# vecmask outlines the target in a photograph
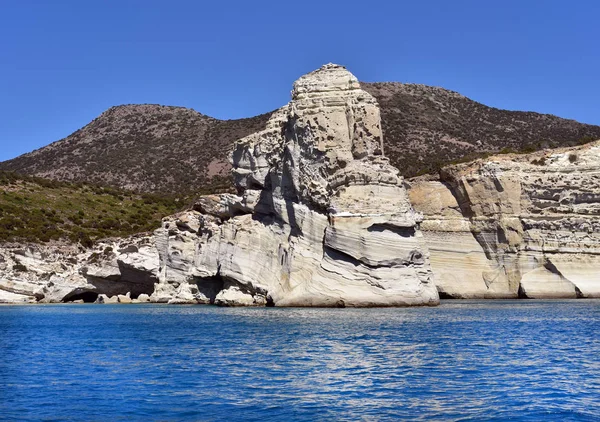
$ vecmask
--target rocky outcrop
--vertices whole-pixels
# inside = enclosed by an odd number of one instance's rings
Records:
[[[491,298],[496,297],[553,298],[600,297],[600,234],[600,141],[576,148],[544,151],[526,155],[503,155],[445,168],[439,180],[414,179],[410,184],[410,197],[415,208],[424,214],[422,229],[429,248],[436,282],[442,296]]]
[[[166,218],[152,238],[141,237],[115,243],[86,256],[76,255],[73,265],[60,272],[49,269],[41,271],[55,280],[22,291],[41,301],[88,301],[130,303],[145,294],[152,303],[212,303],[224,306],[326,306],[333,307],[435,305],[439,300],[429,261],[429,255],[419,228],[422,217],[412,209],[402,178],[384,155],[379,109],[374,97],[361,89],[356,78],[343,67],[329,64],[302,77],[294,84],[291,103],[272,114],[264,130],[237,141],[231,158],[238,195],[225,194],[200,198],[192,210]]]
[[[502,298],[507,296],[504,288],[500,288],[498,283],[487,286],[482,275],[490,273],[493,264],[487,257],[482,247],[472,233],[470,220],[464,216],[451,190],[436,178],[426,177],[411,180],[408,184],[410,200],[416,209],[423,213],[424,219],[421,225],[421,230],[430,253],[431,264],[434,275],[434,280],[441,297],[462,298]]]
[[[158,270],[159,260],[153,237],[140,235],[125,239],[105,240],[91,250],[64,243],[52,243],[44,245],[4,245],[0,250],[0,302],[13,303],[18,302],[31,303],[36,302],[47,303],[70,302],[78,301],[91,302],[97,301],[100,295],[108,296],[129,295],[134,298],[142,294],[153,294],[154,285],[158,280]]]
[[[90,250],[72,245],[6,245],[0,249],[0,303],[57,302],[209,304],[224,306],[401,306],[438,304],[440,296],[450,298],[559,298],[600,297],[600,141],[576,148],[544,151],[527,155],[503,155],[443,168],[439,177],[420,177],[405,182],[385,156],[378,104],[344,67],[329,64],[300,78],[294,85],[290,103],[272,114],[263,130],[238,140],[231,155],[232,171],[238,193],[202,196],[192,209],[167,217],[155,233],[105,241]]]
[[[34,245],[6,245],[0,249],[0,303],[31,303],[39,301],[60,301],[65,296],[73,292],[82,291],[89,287],[84,279],[79,278],[70,268],[69,258],[65,255],[76,254],[76,248],[66,245],[61,245],[57,248]],[[63,249],[64,254],[57,250]],[[59,296],[61,296],[58,300],[53,300]]]
[[[196,206],[196,210],[167,221],[157,235],[162,272],[159,290],[166,291],[192,285],[212,303],[228,305],[324,306],[378,306],[433,305],[438,303],[438,294],[433,283],[428,253],[418,227],[421,216],[412,209],[398,172],[383,155],[383,144],[378,106],[374,98],[361,89],[356,78],[341,66],[327,65],[297,80],[294,85],[291,102],[273,114],[265,129],[238,141],[232,154],[233,172],[239,196],[225,195],[202,198]]]

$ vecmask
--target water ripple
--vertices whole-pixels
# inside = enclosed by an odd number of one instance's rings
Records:
[[[449,301],[436,308],[380,309],[223,309],[206,306],[120,305],[0,306],[0,420],[262,420],[454,420],[458,421],[501,420],[600,420],[600,329],[600,300],[569,301]]]

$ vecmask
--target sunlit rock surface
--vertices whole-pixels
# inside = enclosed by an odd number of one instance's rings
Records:
[[[329,64],[300,78],[293,86],[291,102],[274,113],[263,130],[237,141],[230,157],[238,193],[201,196],[192,209],[167,217],[154,233],[101,241],[92,250],[76,245],[56,242],[45,245],[4,245],[0,250],[0,303],[68,302],[206,304],[226,306],[389,306],[436,305],[440,298],[561,298],[600,297],[600,141],[579,147],[543,151],[526,155],[501,155],[444,168],[438,177],[426,176],[405,181],[384,155],[384,145],[377,102],[344,67]]]
[[[441,181],[421,179],[411,180],[410,197],[415,208],[424,214],[422,229],[429,248],[436,282],[442,296],[459,297],[504,297],[551,298],[600,297],[600,141],[579,147],[546,151],[525,155],[503,155],[445,168],[441,174]]]
[[[438,295],[433,281],[428,252],[418,227],[421,216],[412,209],[397,169],[391,166],[384,156],[378,104],[372,96],[361,89],[355,77],[341,66],[327,65],[302,77],[294,84],[291,102],[273,114],[265,130],[237,141],[232,156],[233,172],[240,196],[225,195],[202,198],[195,207],[198,211],[185,214],[172,221],[167,221],[158,233],[163,284],[171,284],[193,279],[198,288],[215,292],[215,284],[222,283],[222,290],[210,300],[222,305],[331,306],[384,306],[433,305],[438,303]],[[181,221],[195,219],[200,222],[191,226]]]
[[[54,243],[39,245],[6,245],[0,249],[0,303],[29,302],[55,303],[77,301],[96,302],[101,294],[108,298],[128,295],[135,298],[141,294],[152,294],[158,278],[159,257],[152,236],[140,235],[123,239],[106,240],[98,243],[92,250],[65,243]]]

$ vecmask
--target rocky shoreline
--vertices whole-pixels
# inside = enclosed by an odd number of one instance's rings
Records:
[[[596,298],[600,296],[600,141],[578,147],[548,150],[522,155],[512,154],[495,156],[469,163],[446,167],[437,180],[414,180],[410,182],[409,194],[413,206],[425,215],[421,226],[430,252],[437,286],[442,297],[471,298]]]
[[[235,143],[231,158],[238,194],[202,196],[192,209],[167,217],[154,233],[101,241],[93,249],[57,242],[41,245],[5,245],[0,248],[0,303],[59,303],[64,302],[207,304],[226,306],[312,306],[335,307],[434,306],[443,298],[600,298],[600,176],[600,142],[559,150],[547,150],[525,155],[501,155],[444,168],[439,177],[430,176],[404,180],[385,156],[378,104],[344,67],[329,64],[300,78],[294,85],[290,103],[273,113],[264,129]]]

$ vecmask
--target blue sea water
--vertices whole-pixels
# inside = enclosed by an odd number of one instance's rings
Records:
[[[600,420],[600,300],[574,300],[570,301],[445,301],[437,308],[367,309],[333,309],[221,308],[205,306],[133,305],[41,305],[0,307],[0,420],[81,420],[88,421],[157,420],[259,421],[270,420],[512,420],[535,421]]]

